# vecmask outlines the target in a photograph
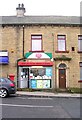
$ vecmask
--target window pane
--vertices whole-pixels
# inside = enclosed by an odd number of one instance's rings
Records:
[[[80,67],[82,67],[82,63],[80,63]]]
[[[63,40],[61,39],[65,40],[65,34],[64,36],[60,36],[59,34],[58,39],[58,40],[60,39]]]
[[[65,51],[65,40],[58,40],[58,50],[61,51]]]
[[[42,35],[33,35],[31,36],[32,42],[32,51],[41,51],[42,49]]]
[[[41,51],[41,40],[32,40],[32,51]]]
[[[32,39],[41,39],[43,37],[39,35],[37,36],[32,36]]]
[[[82,36],[79,35],[78,38],[80,40],[82,40]]]
[[[82,80],[82,67],[80,67],[80,80]]]
[[[60,69],[60,74],[65,75],[65,70],[64,69]]]
[[[61,68],[66,68],[66,65],[61,63],[59,66]]]
[[[82,40],[79,40],[79,44],[78,42],[79,46],[79,51],[82,51]]]

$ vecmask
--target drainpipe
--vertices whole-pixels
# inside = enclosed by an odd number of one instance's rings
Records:
[[[23,28],[23,49],[22,54],[22,58],[18,59],[17,62],[17,89],[18,87],[18,76],[19,78],[18,72],[19,68],[18,70],[18,62],[25,59],[24,54],[24,24],[22,28]]]
[[[23,26],[23,52],[22,55],[24,59],[24,24]]]
[[[18,62],[22,60],[24,60],[24,58],[21,58],[17,60],[17,89],[18,87],[18,80],[19,74],[18,73],[19,71],[18,66]]]

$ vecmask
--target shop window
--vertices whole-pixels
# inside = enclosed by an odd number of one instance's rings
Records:
[[[42,51],[42,35],[31,35],[31,41],[32,47],[32,51]]]
[[[78,47],[80,52],[82,52],[82,35],[79,35],[78,38]]]
[[[66,51],[66,36],[64,35],[59,35],[57,36],[58,42],[58,51]]]
[[[46,67],[42,68],[30,68],[30,88],[34,88],[36,89],[39,88],[37,89],[47,88],[51,88],[52,72],[52,68],[50,67]]]
[[[45,68],[41,68],[37,69],[38,68],[34,68],[30,70],[30,72],[33,77],[33,78],[38,77],[38,78],[42,78],[43,75],[44,77],[45,73]]]
[[[45,67],[47,68],[34,68],[30,69],[30,77],[34,79],[37,79],[35,78],[40,79],[51,79],[52,75],[52,68],[50,67],[51,68]]]

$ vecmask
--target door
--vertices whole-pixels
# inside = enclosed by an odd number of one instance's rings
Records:
[[[29,68],[20,67],[19,70],[19,87],[22,88],[29,88]]]
[[[22,70],[23,74],[23,78],[24,88],[29,88],[29,68],[23,68]]]
[[[66,69],[59,69],[59,88],[65,89],[66,87]]]

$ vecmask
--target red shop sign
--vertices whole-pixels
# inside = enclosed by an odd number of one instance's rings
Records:
[[[21,66],[53,66],[53,62],[49,61],[51,62],[18,62],[18,65]]]

